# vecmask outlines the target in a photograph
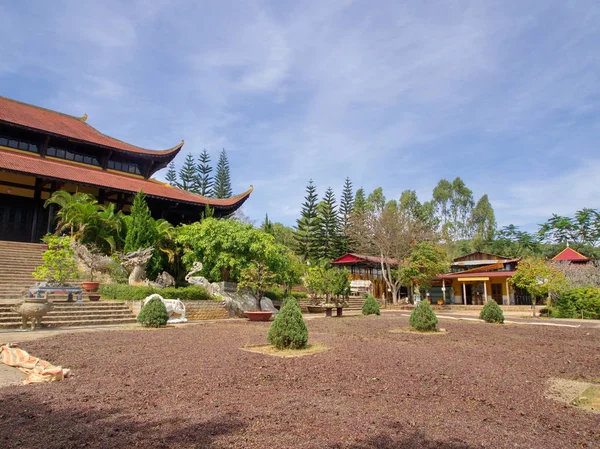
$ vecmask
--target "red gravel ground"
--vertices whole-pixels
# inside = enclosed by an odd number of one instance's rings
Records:
[[[330,351],[299,358],[279,358],[239,350],[243,345],[264,343],[269,323],[225,322],[154,331],[122,330],[71,334],[23,343],[22,347],[37,356],[72,369],[75,377],[51,384],[0,388],[0,448],[249,448],[438,448],[447,449],[488,448],[563,448],[600,447],[600,417],[543,397],[550,377],[594,381],[600,377],[600,330],[447,322],[448,335],[432,336],[388,332],[408,325],[405,317],[383,316],[309,320],[310,340],[330,347]]]

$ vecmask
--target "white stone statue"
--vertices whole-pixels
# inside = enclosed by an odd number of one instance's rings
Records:
[[[152,256],[153,252],[153,247],[143,249],[139,249],[121,256],[122,264],[129,272],[130,269],[129,285],[143,285],[146,278],[145,268]]]
[[[167,324],[171,324],[184,323],[188,321],[185,316],[186,312],[185,306],[181,300],[177,299],[164,299],[161,295],[157,294],[153,294],[145,298],[143,306],[144,305],[153,298],[157,298],[161,300],[165,306],[169,317]],[[176,317],[173,315],[177,315]]]

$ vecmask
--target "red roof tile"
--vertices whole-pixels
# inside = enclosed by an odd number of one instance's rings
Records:
[[[183,145],[183,141],[174,147],[166,150],[158,151],[149,150],[132,145],[103,134],[85,122],[86,116],[80,118],[28,104],[0,96],[0,121],[41,131],[68,138],[128,152],[158,156],[175,156]]]
[[[374,256],[364,255],[353,253],[348,253],[348,254],[341,256],[330,263],[335,264],[348,264],[364,262],[381,264],[382,257]],[[396,259],[387,259],[390,263],[395,264],[399,263]]]
[[[554,261],[569,261],[582,262],[592,260],[586,257],[578,252],[569,247],[567,247],[562,251],[551,259]]]
[[[144,179],[85,166],[68,162],[45,158],[34,155],[25,154],[13,151],[0,149],[0,170],[34,175],[44,178],[110,189],[134,194],[142,190],[147,196],[183,202],[196,205],[203,205],[208,204],[212,207],[222,209],[237,208],[248,198],[253,188],[237,196],[225,199],[218,199],[208,198],[185,191],[152,179]]]

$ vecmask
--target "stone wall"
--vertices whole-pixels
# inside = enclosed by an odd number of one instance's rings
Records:
[[[224,301],[199,300],[193,301],[182,301],[186,308],[186,317],[189,321],[204,320],[225,319],[230,317],[229,312],[225,305]],[[143,301],[125,301],[128,306],[136,316],[139,314]]]

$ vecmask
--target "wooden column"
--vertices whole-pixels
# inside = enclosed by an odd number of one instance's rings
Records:
[[[509,305],[511,304],[510,297],[510,292],[509,288],[508,277],[505,282],[506,284],[507,300],[507,304],[505,305]]]
[[[467,304],[466,291],[466,285],[463,281],[462,288],[463,286],[463,304],[465,305]]]
[[[34,208],[32,222],[30,237],[30,242],[35,243],[38,232],[37,231],[39,219],[39,213],[40,207],[39,202],[41,198],[41,194],[42,182],[39,178],[35,177],[34,198]]]
[[[482,282],[484,283],[484,305],[486,301],[487,303],[487,281]]]

